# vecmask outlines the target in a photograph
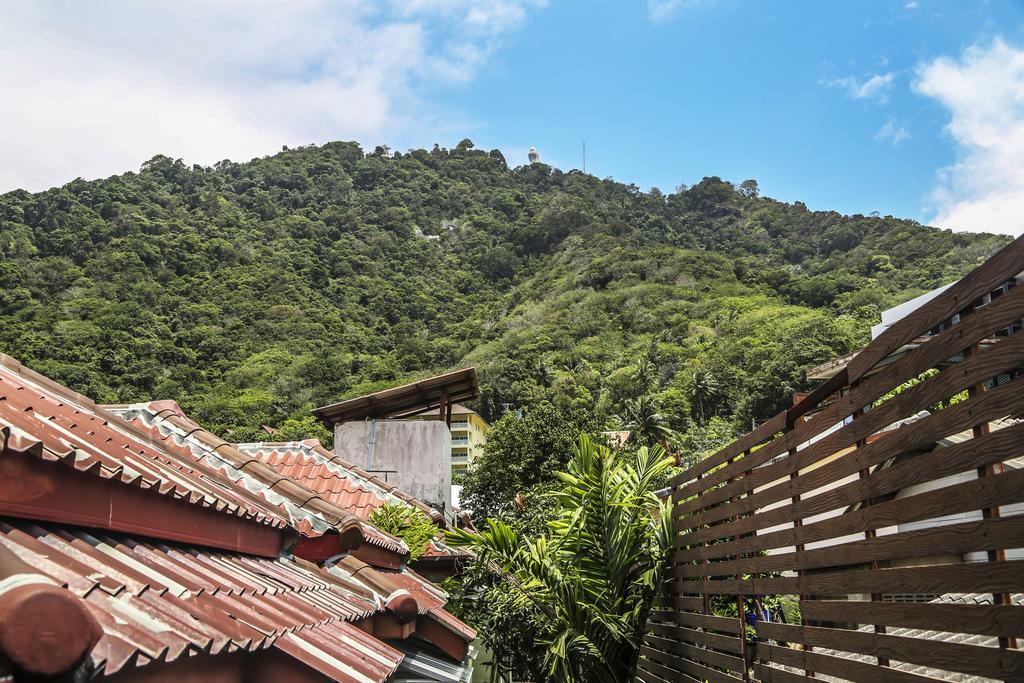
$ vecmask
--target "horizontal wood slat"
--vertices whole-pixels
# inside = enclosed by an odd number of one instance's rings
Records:
[[[675,621],[681,625],[683,625],[702,628],[725,633],[738,634],[742,632],[742,626],[738,619],[718,616],[686,612],[678,612],[674,614]]]
[[[761,622],[756,626],[759,637],[811,646],[892,659],[966,674],[1010,680],[1024,680],[1024,652],[950,642],[934,639],[922,639],[851,630],[781,624],[772,622]]]
[[[935,683],[936,679],[907,672],[880,665],[875,662],[863,662],[813,651],[799,650],[765,643],[758,643],[758,655],[768,661],[783,665],[852,680],[882,683]],[[777,677],[779,669],[773,669],[768,675]]]
[[[1024,560],[1013,560],[1003,562],[939,565],[919,567],[813,573],[802,576],[719,580],[704,581],[708,593],[722,595],[805,595],[809,596],[863,593],[895,593],[929,595],[939,595],[945,593],[1006,593],[1019,592],[1024,574]]]
[[[660,595],[655,597],[652,607],[655,609],[662,609],[696,611],[703,609],[703,598],[699,597],[692,597],[673,595]]]
[[[734,654],[739,654],[743,651],[739,636],[733,635],[725,635],[708,631],[701,631],[663,623],[649,622],[647,632],[663,637],[675,639],[679,641],[708,647]]]
[[[839,623],[873,624],[890,626],[1011,637],[1024,633],[1024,606],[994,605],[886,603],[847,600],[823,601],[806,600],[799,603],[803,619]]]

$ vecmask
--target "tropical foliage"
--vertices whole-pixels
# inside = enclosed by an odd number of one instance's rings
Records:
[[[437,526],[425,515],[420,511],[408,505],[397,503],[387,503],[371,511],[369,518],[369,522],[381,530],[403,540],[410,550],[409,561],[418,559],[438,532]]]
[[[493,603],[524,612],[535,630],[534,645],[543,649],[543,680],[568,682],[624,683],[632,679],[643,626],[670,537],[667,507],[651,491],[652,484],[672,465],[660,446],[639,448],[633,455],[619,457],[612,449],[594,442],[584,435],[580,437],[567,471],[557,473],[563,487],[552,494],[558,506],[545,534],[535,538],[524,537],[500,520],[490,518],[480,534],[463,531],[448,534],[448,542],[471,547],[488,567],[500,577],[499,588],[480,597],[482,611],[494,611]],[[483,638],[497,640],[500,649],[502,633],[487,629]]]

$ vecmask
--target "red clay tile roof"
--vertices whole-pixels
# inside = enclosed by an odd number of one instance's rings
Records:
[[[428,615],[468,642],[476,638],[476,631],[445,609],[448,599],[447,594],[431,582],[408,568],[404,568],[401,572],[384,570],[367,565],[352,557],[344,557],[329,570],[338,576],[360,580],[373,589],[380,600],[384,600],[397,590],[404,590],[415,599],[420,614]]]
[[[91,655],[104,675],[155,662],[168,662],[195,654],[279,648],[332,679],[360,683],[385,681],[397,667],[403,655],[348,623],[376,612],[373,601],[357,595],[336,577],[306,563],[140,541],[127,536],[92,534],[82,531],[10,520],[0,522],[0,543],[41,572],[79,595],[104,628],[104,635]]]
[[[339,493],[339,501],[351,503],[353,510],[371,509],[387,502],[405,503],[419,509],[439,525],[446,525],[443,515],[429,505],[324,448],[316,438],[299,442],[268,442],[235,444],[242,451],[252,455],[280,471],[293,469],[308,478],[325,480],[340,479],[352,482],[349,486],[361,497],[349,498]],[[369,491],[374,497],[361,496],[362,491]]]
[[[420,556],[421,558],[426,557],[438,558],[443,557],[465,557],[468,555],[464,550],[453,548],[443,543],[435,541],[431,541]]]
[[[290,477],[307,488],[315,491],[335,505],[366,521],[374,509],[388,503],[404,503],[422,511],[436,523],[444,525],[445,520],[440,513],[425,503],[345,460],[325,448],[315,439],[297,442],[235,444],[237,448],[244,453],[255,456],[281,474]],[[468,556],[467,552],[446,546],[443,542],[434,540],[423,555],[429,557]]]
[[[79,596],[103,627],[104,635],[92,653],[95,662],[106,676],[124,669],[199,654],[277,648],[332,679],[355,683],[377,683],[391,676],[403,655],[349,623],[383,610],[373,589],[360,580],[348,581],[301,560],[210,549],[209,529],[201,524],[194,529],[198,542],[173,543],[131,534],[160,538],[158,526],[128,533],[68,526],[72,496],[61,497],[55,489],[48,494],[53,507],[36,511],[41,517],[11,511],[32,521],[0,517],[0,544],[35,569]],[[175,403],[159,402],[145,406],[128,421],[0,354],[0,465],[41,463],[39,473],[56,486],[68,480],[52,476],[64,472],[101,486],[101,490],[138,490],[142,502],[181,499],[226,522],[231,533],[254,528],[279,540],[278,529],[293,527],[311,536],[352,523],[365,531],[367,539],[407,551],[401,541],[381,532],[317,494],[206,431],[183,416]],[[436,589],[430,609],[434,619],[462,624],[443,611],[444,595]]]
[[[341,529],[358,527],[365,541],[399,554],[408,554],[408,549],[403,542],[365,523],[366,518],[336,503],[332,495],[308,486],[309,481],[296,479],[288,473],[270,467],[254,454],[244,451],[205,430],[186,416],[174,401],[155,401],[151,403],[106,407],[110,411],[162,443],[165,448],[219,472],[235,483],[282,507],[295,527],[306,536],[318,536],[335,526]]]
[[[197,469],[193,461],[161,448],[133,430],[124,428],[120,420],[108,414],[89,400],[28,369],[4,354],[0,354],[0,430],[3,448],[51,461],[59,461],[77,470],[106,479],[116,479],[125,484],[277,528],[287,527],[288,522],[280,508],[234,485],[223,476],[211,471]]]
[[[331,469],[326,461],[318,461],[310,448],[301,445],[297,448],[281,448],[261,449],[257,445],[241,444],[241,451],[255,455],[282,475],[287,476],[322,495],[336,505],[364,520],[368,518],[372,510],[385,504],[390,496],[383,490],[374,491],[344,470]],[[396,499],[392,502],[402,502]]]

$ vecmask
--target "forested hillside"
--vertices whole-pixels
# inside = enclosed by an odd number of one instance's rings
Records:
[[[244,164],[224,162],[208,169],[157,156],[135,173],[33,193],[18,191],[0,196],[0,343],[4,352],[105,403],[174,398],[201,420],[239,440],[257,436],[264,423],[295,437],[314,429],[310,407],[436,370],[475,363],[482,373],[485,416],[547,399],[563,410],[580,408],[608,428],[659,420],[694,439],[707,439],[774,414],[802,384],[802,369],[863,344],[879,310],[957,277],[983,261],[1009,238],[945,232],[890,217],[844,216],[758,197],[756,182],[733,185],[714,177],[669,194],[537,164],[510,169],[499,151],[484,152],[465,140],[454,149],[364,153],[353,142],[295,149]]]

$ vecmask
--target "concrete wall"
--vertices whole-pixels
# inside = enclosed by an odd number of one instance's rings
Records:
[[[452,512],[451,489],[451,434],[445,423],[440,421],[368,420],[335,424],[335,454],[367,470],[421,500],[450,516]],[[386,474],[380,470],[396,470]]]

